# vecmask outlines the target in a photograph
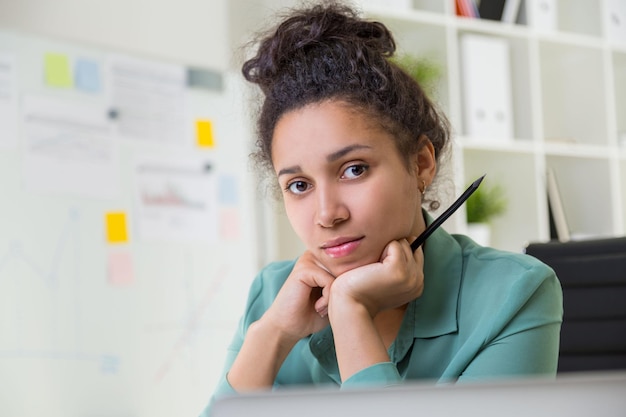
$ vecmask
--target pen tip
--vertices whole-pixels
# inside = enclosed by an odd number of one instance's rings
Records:
[[[486,175],[487,174],[483,174],[482,176],[477,179],[474,183],[475,186],[478,186],[482,181]]]

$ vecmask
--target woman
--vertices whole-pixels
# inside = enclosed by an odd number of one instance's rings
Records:
[[[407,380],[460,381],[502,376],[543,374],[555,375],[562,310],[560,286],[552,270],[530,257],[478,246],[467,237],[451,235],[439,228],[420,249],[413,253],[409,245],[433,219],[422,209],[449,141],[448,125],[414,80],[389,60],[395,49],[393,37],[383,24],[364,20],[349,8],[335,4],[322,4],[293,12],[275,30],[261,40],[257,54],[243,65],[244,78],[260,87],[264,97],[258,120],[258,159],[271,171],[280,187],[288,219],[307,249],[297,260],[274,263],[263,269],[252,284],[245,314],[229,350],[224,373],[214,396],[286,385],[333,384],[342,387],[387,386]]]

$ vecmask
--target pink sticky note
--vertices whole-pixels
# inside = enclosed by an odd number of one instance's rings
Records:
[[[219,223],[220,229],[219,233],[221,238],[227,240],[236,240],[240,238],[241,234],[241,224],[239,212],[237,208],[221,208],[220,213]]]
[[[117,286],[125,286],[133,283],[134,279],[134,274],[133,261],[130,253],[123,251],[114,251],[109,253],[108,262],[108,281],[110,285]]]

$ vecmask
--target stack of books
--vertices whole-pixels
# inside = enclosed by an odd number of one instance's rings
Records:
[[[557,14],[556,0],[456,0],[456,12],[458,16],[485,19],[503,22],[512,24],[516,23],[529,26],[542,31],[556,30]]]

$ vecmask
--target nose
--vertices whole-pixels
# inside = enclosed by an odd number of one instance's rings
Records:
[[[330,228],[348,219],[349,217],[349,210],[342,198],[340,191],[334,186],[321,186],[318,184],[316,191],[316,201],[317,207],[315,220],[316,224],[324,228]]]

